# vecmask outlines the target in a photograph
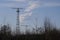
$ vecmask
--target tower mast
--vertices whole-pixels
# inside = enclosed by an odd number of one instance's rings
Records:
[[[21,10],[22,8],[14,8],[12,9],[17,9],[16,13],[17,11],[17,18],[16,29],[16,34],[20,34],[20,27],[19,16],[19,11],[20,13],[19,9]]]

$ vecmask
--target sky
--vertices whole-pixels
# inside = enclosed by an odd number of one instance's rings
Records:
[[[29,28],[33,26],[31,25],[34,25],[36,21],[35,19],[37,18],[38,22],[38,26],[40,27],[43,26],[44,20],[47,16],[51,21],[53,24],[57,26],[57,28],[60,28],[60,0],[0,0],[0,24],[5,24],[3,23],[8,24],[9,23],[12,27],[13,28],[17,27],[16,26],[16,15],[17,17],[16,9],[12,9],[15,8],[24,8],[20,10],[20,16],[19,14],[20,19],[19,17],[20,21],[20,24],[23,25],[29,25]],[[25,28],[23,27],[22,27],[20,28]]]

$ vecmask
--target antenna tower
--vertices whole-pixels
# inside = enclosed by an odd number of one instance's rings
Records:
[[[14,8],[12,9],[17,9],[16,13],[17,11],[17,18],[16,29],[16,34],[20,34],[20,28],[19,24],[20,26],[19,17],[19,11],[20,13],[19,9],[21,10],[22,8]]]

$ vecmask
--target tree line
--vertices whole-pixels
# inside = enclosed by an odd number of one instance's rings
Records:
[[[26,34],[15,34],[14,36],[14,32],[12,35],[12,31],[10,26],[8,25],[10,24],[6,25],[2,25],[0,29],[0,40],[60,40],[60,29],[59,31],[56,27],[58,26],[55,27],[48,19],[45,19],[43,27],[37,27],[36,25],[36,28],[32,28],[34,29],[30,32],[29,30],[26,30]]]

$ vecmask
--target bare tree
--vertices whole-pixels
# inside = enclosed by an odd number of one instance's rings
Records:
[[[6,35],[12,34],[11,33],[11,29],[9,25],[10,24],[6,25],[3,25],[1,28],[1,33],[5,34]]]
[[[33,30],[32,30],[34,34],[39,34],[43,32],[42,27],[39,26],[39,22],[38,18],[35,18],[34,22],[35,21],[34,23],[33,21],[34,28],[33,26]]]
[[[52,32],[52,27],[53,27],[52,23],[51,23],[49,18],[45,18],[44,24],[45,34],[45,39],[48,40],[48,36],[50,32],[51,30]]]

